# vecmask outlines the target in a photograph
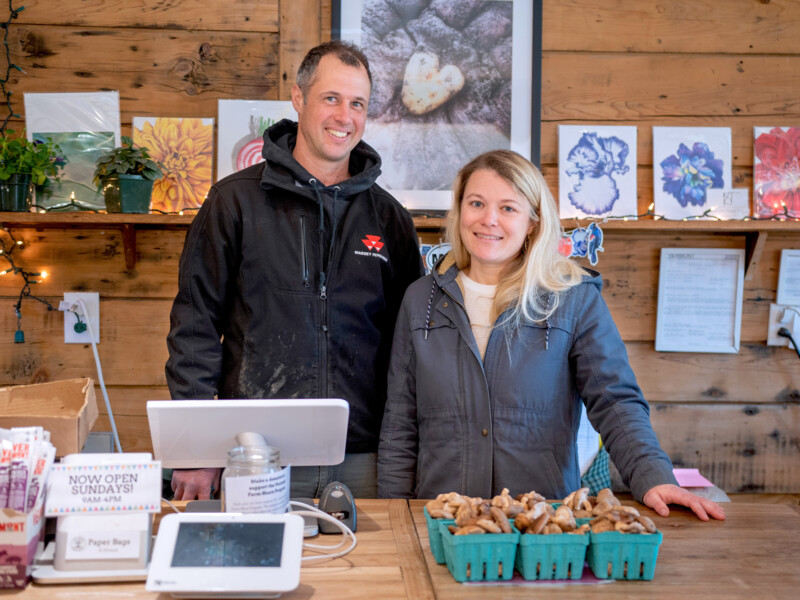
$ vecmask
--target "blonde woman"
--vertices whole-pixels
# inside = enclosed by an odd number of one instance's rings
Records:
[[[481,154],[462,169],[454,182],[454,198],[446,230],[452,251],[438,262],[433,273],[409,286],[395,328],[378,462],[378,494],[382,497],[432,497],[453,490],[473,496],[490,497],[508,486],[513,494],[534,490],[550,498],[561,498],[581,486],[575,442],[583,401],[590,419],[636,499],[666,516],[670,502],[690,507],[702,520],[725,518],[720,506],[677,487],[669,457],[661,449],[650,424],[648,407],[629,365],[625,348],[601,294],[602,278],[557,253],[561,226],[555,202],[537,168],[515,152],[500,150]]]

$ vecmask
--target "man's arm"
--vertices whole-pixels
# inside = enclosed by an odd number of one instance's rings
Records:
[[[212,399],[217,395],[222,368],[222,349],[221,338],[224,332],[229,277],[237,260],[240,229],[237,222],[228,214],[216,188],[212,188],[210,195],[194,220],[187,235],[179,267],[179,290],[174,301],[170,317],[171,326],[167,341],[169,356],[165,371],[172,399]],[[219,489],[221,469],[174,469],[171,484],[175,500],[209,499],[213,489]]]
[[[166,366],[166,376],[172,399],[213,399],[217,393],[222,369],[222,338],[225,329],[226,305],[231,272],[235,272],[239,251],[241,226],[230,214],[216,188],[212,188],[210,195],[198,213],[187,234],[179,268],[179,287],[170,316],[170,330],[167,340],[169,356]]]

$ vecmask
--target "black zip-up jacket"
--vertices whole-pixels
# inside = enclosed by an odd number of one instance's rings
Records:
[[[251,398],[343,398],[351,404],[346,452],[376,452],[386,394],[386,375],[395,321],[406,287],[423,274],[413,221],[407,211],[374,181],[380,173],[380,156],[362,140],[350,155],[350,179],[326,188],[292,158],[298,125],[285,119],[264,132],[264,162],[233,174],[215,184],[189,229],[180,262],[179,289],[171,311],[166,375],[172,399]]]

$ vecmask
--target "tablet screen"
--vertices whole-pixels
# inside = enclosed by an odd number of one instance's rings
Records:
[[[200,522],[184,522],[179,525],[171,567],[281,567],[281,561],[284,531],[284,524],[279,522],[270,523]]]

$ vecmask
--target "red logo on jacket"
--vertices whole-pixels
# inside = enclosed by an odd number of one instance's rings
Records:
[[[366,238],[361,240],[369,250],[374,250],[377,252],[379,252],[385,244],[381,240],[380,236],[366,235]]]

